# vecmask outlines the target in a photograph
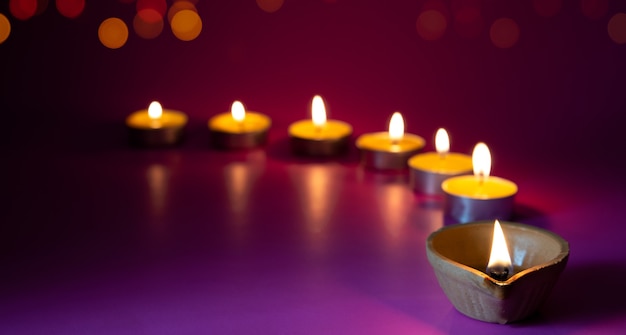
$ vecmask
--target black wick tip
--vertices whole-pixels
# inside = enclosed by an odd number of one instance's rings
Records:
[[[489,270],[489,276],[494,279],[500,281],[504,281],[508,278],[509,274],[509,269],[506,267],[499,267],[497,268],[493,268]]]

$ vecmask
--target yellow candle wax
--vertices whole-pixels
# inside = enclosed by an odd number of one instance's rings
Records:
[[[371,151],[395,153],[403,153],[417,151],[424,147],[425,141],[422,137],[412,134],[404,134],[403,137],[398,140],[392,140],[387,132],[378,132],[376,133],[369,133],[361,135],[356,141],[356,145],[359,149]]]
[[[187,116],[183,113],[179,111],[167,109],[163,109],[160,117],[156,118],[150,118],[147,108],[133,113],[127,117],[126,121],[127,127],[138,129],[154,129],[175,128],[179,128],[185,126],[187,122]]]
[[[469,175],[450,178],[443,182],[442,189],[448,194],[456,196],[482,200],[503,198],[510,197],[516,194],[518,190],[518,188],[516,184],[506,179],[492,176],[481,182],[474,176]]]
[[[468,173],[472,171],[472,161],[471,156],[458,153],[448,153],[444,155],[434,152],[425,153],[416,155],[409,159],[408,164],[411,168],[438,174],[451,175],[456,175],[464,173]]]
[[[302,120],[294,123],[289,126],[288,132],[291,137],[307,140],[316,141],[337,140],[349,137],[352,133],[352,127],[347,123],[335,120],[327,120],[323,125],[319,126],[315,125],[312,120]]]
[[[265,131],[271,126],[271,119],[264,114],[247,111],[243,120],[239,121],[234,119],[231,113],[225,113],[219,114],[211,118],[208,123],[209,130],[235,134],[260,132]]]

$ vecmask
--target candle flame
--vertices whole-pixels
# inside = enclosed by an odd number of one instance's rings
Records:
[[[162,115],[162,107],[160,103],[156,101],[154,101],[150,103],[148,110],[148,115],[152,120],[160,119]]]
[[[435,143],[436,151],[441,155],[445,155],[449,152],[450,144],[449,137],[447,131],[443,128],[439,128],[436,133],[435,138]]]
[[[245,118],[246,112],[243,104],[239,101],[234,101],[231,106],[231,114],[234,120],[238,122],[242,122]]]
[[[394,142],[396,142],[400,140],[404,137],[404,123],[402,115],[398,112],[394,112],[394,113],[391,118],[389,124],[389,135],[390,139]]]
[[[479,180],[484,181],[489,177],[491,168],[491,155],[489,149],[485,143],[481,142],[474,147],[472,157],[472,161],[474,174]]]
[[[321,96],[317,95],[313,97],[312,106],[312,120],[313,124],[317,127],[321,127],[325,125],[326,121],[326,111],[325,107],[324,102]]]
[[[491,251],[487,269],[488,274],[495,270],[502,270],[506,269],[507,273],[505,277],[510,276],[513,272],[513,268],[511,259],[505,237],[499,221],[495,219]]]

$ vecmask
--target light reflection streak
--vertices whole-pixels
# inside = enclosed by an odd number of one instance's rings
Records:
[[[225,166],[223,173],[231,211],[233,215],[234,222],[238,224],[244,223],[249,213],[249,200],[252,188],[263,171],[265,166],[266,156],[264,150],[258,150],[246,154],[245,160],[230,163]]]

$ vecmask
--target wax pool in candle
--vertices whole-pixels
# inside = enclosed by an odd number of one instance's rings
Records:
[[[415,155],[408,160],[408,164],[411,172],[411,183],[415,191],[426,194],[442,194],[441,184],[444,180],[453,176],[461,175],[471,173],[472,169],[472,158],[468,155],[449,152],[449,138],[445,129],[441,128],[436,132],[435,142],[437,152],[431,152]]]
[[[491,157],[488,147],[483,143],[478,143],[475,148],[472,156],[473,162],[474,176],[459,176],[446,179],[441,185],[446,197],[446,214],[461,222],[494,219],[509,219],[511,214],[513,205],[513,199],[519,189],[516,184],[506,179],[489,176],[491,165]]]
[[[187,117],[183,112],[167,109],[163,109],[159,102],[153,101],[147,109],[137,111],[128,116],[125,123],[130,131],[130,140],[132,144],[144,146],[166,146],[175,144],[181,141],[184,127],[187,123]]]
[[[348,124],[344,122],[336,120],[327,120],[324,102],[320,96],[314,96],[312,104],[312,120],[300,120],[290,125],[288,131],[290,137],[292,150],[295,154],[317,156],[330,156],[339,154],[347,151],[349,139],[352,133],[352,127]]]
[[[245,149],[257,147],[266,143],[268,131],[271,126],[271,119],[266,115],[259,113],[247,111],[240,101],[236,101],[232,104],[230,113],[221,113],[211,118],[208,122],[208,126],[214,146],[225,149]]]
[[[418,152],[425,146],[425,141],[422,137],[412,134],[404,133],[404,122],[400,113],[396,112],[391,118],[388,132],[367,133],[358,137],[356,141],[356,146],[361,150],[361,161],[364,166],[376,169],[388,170],[399,170],[407,168],[407,159]]]

